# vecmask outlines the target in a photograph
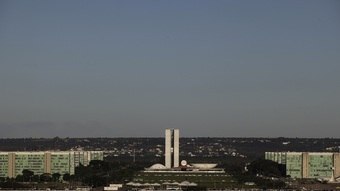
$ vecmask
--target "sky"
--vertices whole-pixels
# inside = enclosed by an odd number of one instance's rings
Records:
[[[162,137],[166,128],[179,128],[181,136],[192,137],[204,136],[215,137],[340,137],[340,1],[289,0],[281,1],[246,0],[224,1],[220,0],[138,1],[98,1],[0,0],[0,138],[43,137]]]

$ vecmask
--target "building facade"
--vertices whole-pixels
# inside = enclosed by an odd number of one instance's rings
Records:
[[[320,152],[265,152],[265,159],[274,161],[280,164],[284,164],[286,167],[286,175],[295,178],[330,178],[333,176],[336,178],[340,176],[340,153]]]
[[[8,157],[9,157],[7,153],[7,155],[3,154],[0,153],[0,177],[7,177],[9,169],[8,168]]]
[[[71,175],[75,173],[75,168],[81,164],[87,166],[91,160],[103,160],[103,151],[61,151],[53,152],[48,151],[44,152],[0,152],[0,177],[8,177],[12,178],[22,174],[22,171],[26,169],[32,171],[38,175],[45,173],[53,174],[54,173],[58,173],[62,175],[67,173]]]
[[[166,129],[165,132],[165,166],[170,169],[170,168],[179,166],[179,130],[177,129]]]

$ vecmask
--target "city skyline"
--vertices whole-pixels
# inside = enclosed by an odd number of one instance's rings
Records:
[[[181,128],[181,137],[330,137],[339,138],[340,130],[340,53],[340,5],[339,1],[201,1],[99,1],[4,1],[0,2],[0,138],[49,137],[162,137],[164,128]]]

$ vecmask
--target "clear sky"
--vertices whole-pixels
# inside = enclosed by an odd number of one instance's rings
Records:
[[[0,137],[144,137],[163,136],[165,128],[179,128],[182,136],[239,137],[340,137],[340,1],[319,0],[249,1],[240,0],[230,1],[212,0],[174,1],[54,1],[42,0],[8,1],[0,0]]]

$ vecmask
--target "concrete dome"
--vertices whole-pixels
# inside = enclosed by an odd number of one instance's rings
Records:
[[[156,163],[158,164],[155,164],[148,168],[154,170],[157,170],[168,169],[162,164]]]

